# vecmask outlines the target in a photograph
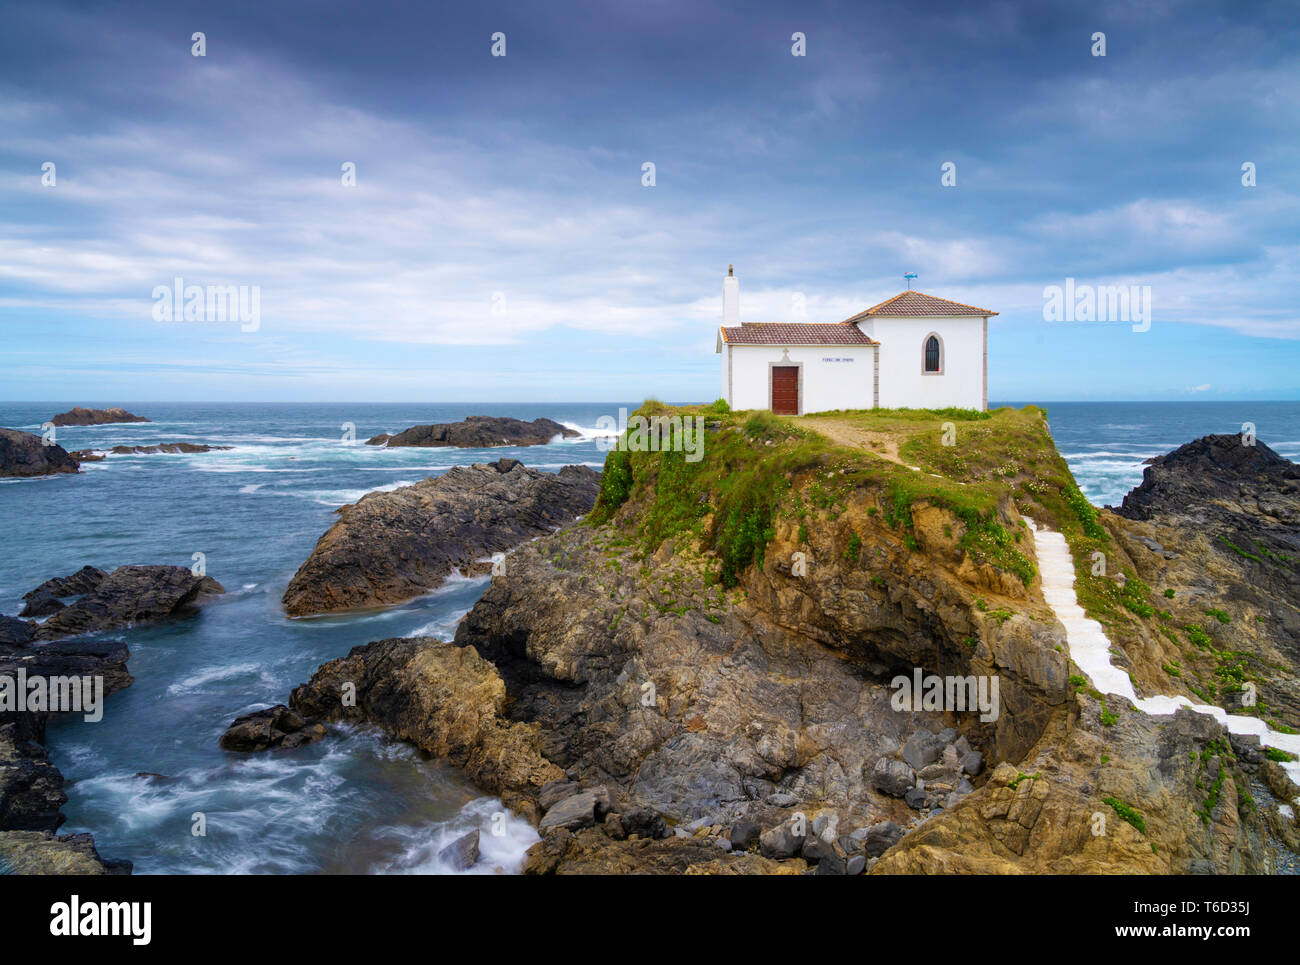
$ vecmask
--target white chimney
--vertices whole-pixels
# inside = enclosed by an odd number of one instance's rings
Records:
[[[739,281],[734,275],[733,266],[729,265],[728,276],[724,279],[723,294],[723,324],[727,326],[739,325]]]

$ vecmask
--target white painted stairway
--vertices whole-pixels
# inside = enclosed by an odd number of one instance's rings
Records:
[[[1233,734],[1255,734],[1263,744],[1300,756],[1300,735],[1288,735],[1273,730],[1256,717],[1229,714],[1220,707],[1194,703],[1186,696],[1159,696],[1138,698],[1128,674],[1111,664],[1110,643],[1099,623],[1087,616],[1079,604],[1074,588],[1075,566],[1066,541],[1061,533],[1038,528],[1033,520],[1025,518],[1033,534],[1045,599],[1065,628],[1070,658],[1101,693],[1121,695],[1149,715],[1172,715],[1180,706],[1215,717]],[[1293,781],[1300,785],[1300,760],[1282,764]]]

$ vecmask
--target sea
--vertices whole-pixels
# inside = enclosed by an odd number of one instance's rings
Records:
[[[0,613],[17,614],[24,593],[50,577],[68,574],[88,564],[108,569],[127,564],[200,565],[228,590],[193,619],[117,632],[129,644],[134,685],[108,699],[103,720],[59,719],[48,727],[48,752],[67,780],[64,832],[92,831],[101,855],[134,861],[135,873],[286,873],[417,874],[454,872],[438,856],[440,849],[472,829],[480,829],[482,859],[469,874],[515,873],[537,834],[527,822],[509,815],[494,822],[502,803],[477,791],[456,770],[370,728],[349,729],[301,749],[246,755],[221,751],[217,740],[235,717],[282,701],[321,664],[375,639],[421,635],[449,638],[485,588],[488,579],[456,577],[415,601],[379,611],[290,620],[279,606],[285,585],[343,506],[372,491],[399,488],[459,465],[511,457],[550,472],[569,464],[604,465],[597,421],[637,402],[517,404],[261,404],[88,402],[0,403],[0,425],[38,433],[50,417],[75,405],[119,405],[153,420],[148,423],[58,428],[56,442],[69,450],[173,442],[232,446],[232,450],[192,454],[112,455],[74,475],[0,480]],[[1144,461],[1207,433],[1240,433],[1248,423],[1259,439],[1290,459],[1300,459],[1300,402],[1085,403],[1037,402],[1046,409],[1054,438],[1088,498],[1097,505],[1117,504],[1141,480]],[[424,423],[456,421],[473,414],[553,419],[579,431],[582,437],[537,447],[476,450],[373,447],[366,438]]]

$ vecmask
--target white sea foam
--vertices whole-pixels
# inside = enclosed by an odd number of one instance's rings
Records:
[[[263,667],[255,663],[241,663],[206,667],[168,686],[168,694],[177,695],[204,691],[207,685],[243,677],[254,677],[267,686],[274,686],[276,682],[275,678],[265,673]]]
[[[473,874],[518,873],[522,866],[526,850],[541,839],[529,822],[506,810],[498,798],[484,797],[470,802],[452,820],[416,826],[401,826],[382,829],[380,836],[398,842],[402,849],[400,854],[371,868],[371,873],[422,874]],[[479,831],[479,860],[467,871],[458,871],[438,856],[441,850],[474,829]]]
[[[1231,733],[1258,735],[1262,744],[1300,756],[1300,735],[1277,733],[1256,717],[1229,714],[1221,707],[1194,703],[1185,696],[1158,696],[1139,698],[1127,673],[1111,664],[1110,642],[1100,624],[1087,616],[1078,602],[1074,588],[1075,566],[1066,541],[1062,533],[1040,529],[1033,520],[1026,519],[1033,534],[1041,575],[1044,598],[1065,628],[1070,657],[1100,692],[1122,696],[1146,713],[1157,716],[1170,715],[1183,708],[1214,717]],[[1282,764],[1293,781],[1300,783],[1300,760]]]
[[[615,438],[621,434],[617,428],[587,427],[572,422],[564,421],[559,423],[566,428],[581,433],[581,439],[569,439],[565,440],[557,436],[557,438],[565,442],[576,442],[587,441],[599,438]]]

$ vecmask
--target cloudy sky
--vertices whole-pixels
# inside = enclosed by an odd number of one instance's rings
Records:
[[[1288,4],[1163,2],[888,4],[682,0],[419,3],[40,3],[0,4],[0,398],[97,402],[170,400],[531,401],[635,399],[710,400],[719,394],[715,336],[727,263],[740,275],[743,320],[795,320],[800,294],[807,321],[836,321],[900,291],[910,270],[921,290],[1000,311],[990,328],[990,399],[1300,399],[1300,12]],[[1149,285],[1152,324],[1043,321],[1045,286]],[[259,286],[258,330],[221,320],[155,321],[153,290],[181,277],[187,285]],[[505,33],[505,57],[492,56],[493,33]],[[806,56],[792,55],[793,33],[806,36]],[[205,57],[193,56],[194,32],[205,34]],[[1095,32],[1105,33],[1106,56],[1093,56]],[[955,165],[956,185],[940,183],[944,164]],[[1242,185],[1244,163],[1254,164],[1256,186]]]

